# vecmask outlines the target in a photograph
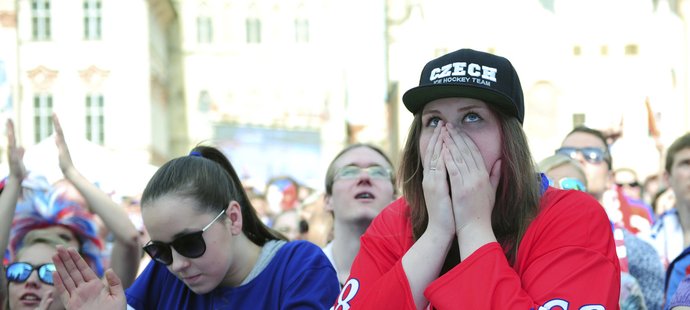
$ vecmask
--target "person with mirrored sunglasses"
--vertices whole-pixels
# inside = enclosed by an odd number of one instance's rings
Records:
[[[325,208],[334,214],[334,238],[323,249],[336,270],[341,286],[349,276],[352,263],[360,247],[360,238],[380,211],[393,201],[397,194],[393,169],[393,165],[387,155],[379,148],[370,144],[358,143],[347,146],[334,157],[327,169],[325,179]]]
[[[549,181],[549,185],[561,189],[572,189],[586,192],[586,188],[587,180],[582,165],[576,160],[564,154],[557,153],[541,160],[538,164],[538,169],[548,177]]]
[[[609,153],[607,141],[602,132],[598,130],[582,126],[573,129],[565,138],[554,156],[565,156],[577,161],[585,176],[585,183],[588,193],[599,200],[606,211],[614,229],[615,240],[622,273],[629,273],[638,283],[643,296],[644,306],[648,309],[661,309],[663,304],[663,294],[664,266],[655,258],[657,254],[653,247],[638,236],[639,227],[634,232],[629,229],[636,227],[631,223],[642,221],[650,221],[647,211],[640,207],[634,207],[621,191],[612,186],[613,175],[611,171],[612,159]],[[621,305],[628,303],[632,300],[636,300],[636,296],[621,294],[621,298],[628,298],[619,300]]]
[[[24,245],[17,254],[15,262],[11,263],[7,266],[3,275],[8,284],[8,298],[7,309],[64,309],[62,302],[58,299],[54,290],[53,272],[56,268],[50,257],[57,253],[57,247],[69,245],[66,241],[57,236],[40,231],[32,231],[24,237]]]
[[[562,178],[557,181],[557,183],[559,188],[566,190],[576,190],[586,192],[586,186],[579,179],[573,178]]]
[[[219,149],[207,146],[197,146],[186,156],[176,158],[163,165],[148,182],[141,199],[143,221],[151,239],[144,248],[153,260],[124,293],[117,277],[106,272],[107,286],[100,282],[73,250],[59,249],[53,260],[57,269],[55,284],[62,301],[70,308],[78,308],[86,303],[115,307],[129,306],[138,309],[327,309],[340,291],[335,271],[321,249],[307,241],[286,241],[284,236],[264,225],[253,208],[233,166]],[[65,267],[75,265],[76,269]]]
[[[650,207],[644,205],[644,202],[634,200],[624,194],[621,188],[614,186],[612,159],[606,137],[601,131],[584,126],[578,126],[570,131],[562,141],[560,148],[556,149],[555,153],[568,156],[579,161],[583,167],[586,174],[588,193],[595,197],[604,207],[610,219],[615,222],[622,225],[628,230],[635,234],[649,231],[654,220]]]
[[[52,272],[56,270],[55,266],[52,262],[50,263],[43,264],[39,266],[33,266],[32,264],[25,262],[15,262],[7,266],[6,277],[9,282],[21,283],[25,282],[34,271],[36,271],[40,280],[44,283],[50,285],[54,285],[53,281]]]
[[[580,156],[586,161],[593,164],[598,164],[604,161],[611,161],[606,159],[608,155],[606,151],[599,148],[593,147],[575,148],[577,147],[562,147],[557,149],[555,153],[560,154],[576,159]]]
[[[22,248],[25,236],[34,231],[43,231],[47,234],[59,236],[83,255],[90,266],[101,276],[105,268],[110,267],[117,272],[126,287],[130,285],[136,276],[142,251],[138,241],[138,232],[123,209],[86,177],[74,166],[61,124],[57,115],[53,113],[52,120],[58,165],[64,179],[58,183],[68,184],[79,198],[67,194],[67,189],[55,183],[51,184],[40,172],[29,173],[24,169],[23,157],[24,149],[18,145],[13,120],[7,119],[8,159],[10,175],[0,198],[0,248],[9,250],[10,260],[15,260],[16,253]],[[112,251],[106,251],[105,241],[100,237],[97,216],[114,237]]]
[[[56,253],[56,246],[66,246],[68,242],[56,234],[43,230],[33,229],[19,237],[21,246],[14,249],[10,258],[12,264],[4,272],[0,273],[0,283],[6,283],[6,298],[2,305],[7,309],[33,309],[37,308],[46,309],[65,309],[60,301],[53,298],[54,288],[50,280],[49,267],[38,268],[37,272],[28,272],[27,268],[21,270],[22,266],[46,266],[51,263],[51,256]],[[27,173],[24,167],[23,160],[24,149],[17,145],[13,121],[7,119],[6,126],[9,174],[0,195],[0,249],[8,249],[13,218],[22,189],[22,183]]]
[[[663,275],[663,266],[658,263],[654,249],[648,244],[637,237],[626,229],[622,225],[611,222],[617,249],[617,254],[621,268],[621,289],[626,291],[620,295],[619,302],[621,306],[625,305],[631,309],[660,309],[662,300]],[[538,164],[539,169],[549,177],[551,186],[562,189],[573,189],[586,192],[587,182],[583,166],[578,160],[560,153],[557,153],[541,160]],[[635,280],[630,282],[628,277]]]

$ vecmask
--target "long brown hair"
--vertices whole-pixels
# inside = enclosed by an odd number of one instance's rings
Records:
[[[503,144],[501,155],[501,174],[496,193],[496,198],[492,214],[492,227],[495,235],[511,265],[515,262],[517,254],[517,248],[527,228],[538,212],[540,195],[540,181],[535,164],[531,155],[525,134],[519,121],[515,117],[504,115],[489,104],[487,105],[497,118],[501,127],[501,140]],[[428,215],[422,187],[422,180],[423,176],[419,142],[422,129],[421,110],[414,117],[403,152],[400,168],[400,181],[404,196],[410,208],[410,216],[415,241],[424,233],[428,224]],[[457,241],[454,241],[442,269],[443,274],[459,263],[460,259]]]

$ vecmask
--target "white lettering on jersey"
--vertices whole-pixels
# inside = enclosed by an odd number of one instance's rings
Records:
[[[552,299],[544,304],[543,306],[540,306],[538,310],[569,310],[569,304],[566,300],[560,299]],[[605,310],[605,306],[593,304],[591,305],[585,305],[579,308],[579,310]]]
[[[569,303],[567,301],[560,299],[554,299],[547,302],[542,306],[540,306],[539,310],[550,310],[556,308],[554,307],[559,307],[563,310],[568,310]]]
[[[359,281],[353,278],[347,281],[342,288],[337,300],[337,304],[329,310],[349,310],[351,307],[349,303],[357,294],[360,286]]]

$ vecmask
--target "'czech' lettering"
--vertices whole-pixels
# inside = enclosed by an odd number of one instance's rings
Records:
[[[431,70],[429,81],[433,82],[438,79],[445,78],[450,76],[459,77],[470,76],[494,82],[496,82],[497,69],[495,68],[474,63],[459,62],[455,62]]]

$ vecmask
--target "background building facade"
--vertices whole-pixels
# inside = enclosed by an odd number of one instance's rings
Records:
[[[186,118],[184,107],[177,13],[170,1],[124,1],[92,0],[74,1],[20,0],[16,1],[0,1],[0,15],[3,16],[0,60],[5,66],[4,87],[10,91],[2,107],[3,116],[14,118],[20,144],[27,147],[27,164],[29,170],[46,162],[54,162],[53,172],[57,167],[57,159],[48,154],[32,151],[32,147],[50,139],[53,132],[51,115],[56,112],[59,116],[75,158],[88,151],[81,145],[98,145],[112,157],[98,159],[98,152],[75,161],[75,165],[93,178],[97,175],[108,179],[129,177],[132,183],[141,184],[141,178],[149,178],[150,169],[143,174],[140,168],[159,163],[186,148],[188,141],[184,125]]]
[[[659,139],[665,146],[690,128],[690,95],[687,0],[492,0],[481,1],[415,0],[152,0],[146,1],[124,0],[0,0],[0,113],[17,121],[21,143],[28,146],[42,142],[52,134],[50,114],[57,111],[70,138],[86,140],[115,153],[118,163],[99,162],[103,166],[158,165],[175,156],[183,155],[195,144],[209,142],[221,146],[247,181],[260,184],[277,175],[289,175],[312,187],[320,188],[328,161],[348,142],[369,142],[381,145],[396,161],[412,117],[401,104],[402,93],[418,83],[420,68],[432,57],[466,46],[508,57],[520,72],[526,101],[525,126],[536,160],[549,156],[573,126],[583,124],[615,133],[614,166],[634,166],[642,176],[657,172],[659,156],[651,131],[660,133]]]

